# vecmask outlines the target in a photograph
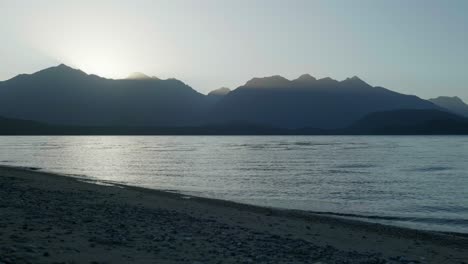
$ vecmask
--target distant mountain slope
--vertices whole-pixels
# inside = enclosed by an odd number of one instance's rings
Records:
[[[219,88],[212,91],[207,94],[210,96],[224,96],[231,92],[232,91],[228,88],[224,87],[220,88]]]
[[[350,127],[343,129],[331,129],[327,130],[314,128],[285,129],[245,123],[233,123],[221,125],[179,126],[167,126],[163,127],[151,126],[78,126],[52,125],[32,121],[11,119],[0,117],[0,135],[468,135],[468,119],[449,113],[437,110],[398,110],[392,111],[372,113],[361,119]]]
[[[345,134],[383,134],[387,135],[398,134],[419,134],[423,135],[428,134],[468,134],[468,119],[458,115],[438,110],[411,110],[400,110],[371,113],[358,121],[342,132]]]
[[[430,99],[428,100],[435,104],[452,112],[463,116],[468,117],[468,105],[462,101],[459,97],[451,97],[441,96],[436,98]]]
[[[0,135],[283,135],[295,132],[266,126],[260,126],[253,124],[236,123],[223,125],[182,126],[167,126],[163,127],[151,126],[77,126],[53,125],[32,121],[6,118],[0,117]]]
[[[216,103],[217,102],[231,92],[231,91],[229,88],[223,87],[212,91],[208,93],[207,97],[212,103]]]
[[[239,87],[222,98],[211,111],[211,118],[217,122],[223,122],[242,121],[285,128],[313,127],[325,129],[346,127],[359,119],[372,112],[402,109],[439,109],[432,103],[414,96],[401,94],[379,87],[373,87],[357,77],[349,78],[341,82],[328,78],[318,80],[307,74],[291,81],[279,76],[275,76],[263,78],[255,78],[249,81],[243,86]]]
[[[0,115],[13,118],[32,120],[56,124],[85,125],[100,125],[104,126],[115,125],[144,126],[173,126],[199,124],[208,106],[206,97],[191,88],[180,81],[174,79],[162,80],[155,78],[147,78],[140,74],[132,74],[133,79],[114,80],[102,78],[94,75],[88,75],[82,71],[73,69],[65,65],[58,66],[46,69],[30,75],[20,75],[12,79],[0,83]]]

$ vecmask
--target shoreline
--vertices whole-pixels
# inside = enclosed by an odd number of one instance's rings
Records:
[[[56,261],[74,261],[78,263],[93,261],[100,263],[124,263],[130,260],[139,263],[158,261],[162,263],[184,263],[196,261],[203,263],[284,263],[314,263],[320,261],[327,263],[340,263],[346,259],[350,263],[426,263],[461,263],[468,260],[468,238],[467,234],[419,230],[379,224],[341,217],[305,211],[264,207],[217,199],[199,197],[166,191],[150,189],[113,183],[102,185],[75,177],[41,171],[36,168],[23,168],[0,165],[0,173],[2,217],[8,220],[0,220],[1,245],[10,244],[14,251],[4,247],[0,248],[0,261],[8,263],[27,259],[31,252],[27,249],[21,250],[22,244],[32,241],[48,252],[33,256],[31,263],[48,263]],[[21,227],[14,221],[18,214],[27,215],[33,213],[36,219],[42,219],[46,222],[36,223],[32,231]],[[39,233],[46,237],[52,233],[49,229],[58,224],[68,231],[54,233],[58,241],[38,239],[37,230],[46,230]],[[118,239],[108,241],[108,233],[100,233],[99,228],[118,224],[111,232],[122,233]],[[48,215],[47,210],[38,212],[30,203],[39,199],[38,205],[62,215],[57,219],[55,215]],[[169,233],[161,230],[150,239],[145,237],[159,227],[174,229]],[[123,212],[124,217],[114,218],[119,210],[136,211],[137,219],[132,219],[134,214]],[[74,212],[93,210],[90,220]],[[164,222],[146,221],[159,214],[164,216]],[[9,203],[16,203],[18,198],[30,195],[21,204],[9,207]],[[14,238],[17,230],[21,230],[26,242]],[[65,240],[69,244],[68,249],[55,250]],[[97,254],[103,254],[105,259],[95,259]],[[68,214],[75,216],[74,220],[68,221]],[[267,254],[260,249],[273,249]],[[181,229],[190,236],[180,235]],[[145,247],[149,244],[153,245],[149,250]],[[147,223],[142,227],[140,221]],[[136,227],[126,228],[130,224]],[[136,228],[139,232],[130,232]],[[35,224],[21,223],[30,226]],[[10,232],[10,237],[4,235]]]
[[[311,216],[318,217],[332,218],[336,220],[341,219],[349,223],[361,224],[370,227],[367,225],[376,225],[380,227],[402,229],[410,232],[414,231],[416,232],[454,236],[464,238],[468,238],[468,233],[413,228],[376,222],[363,220],[360,218],[371,219],[380,219],[380,216],[372,215],[371,216],[346,213],[342,213],[323,211],[318,211],[282,208],[258,205],[234,201],[217,198],[203,197],[185,193],[182,191],[174,190],[154,189],[143,187],[123,184],[116,182],[101,180],[90,179],[87,175],[67,174],[48,171],[38,167],[4,165],[0,165],[0,169],[5,168],[16,169],[24,171],[29,171],[61,177],[67,177],[75,179],[82,182],[98,185],[119,187],[122,188],[128,188],[143,191],[153,191],[161,195],[174,195],[179,198],[184,197],[184,199],[194,199],[210,203],[220,204],[226,206],[232,206],[247,209],[272,212],[273,211],[287,215],[306,219]]]

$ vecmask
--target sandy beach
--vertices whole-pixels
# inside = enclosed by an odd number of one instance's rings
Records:
[[[21,168],[0,167],[0,263],[459,263],[468,263],[468,236],[445,233],[413,230],[387,226],[304,212],[266,208],[134,187],[94,184],[70,177]]]

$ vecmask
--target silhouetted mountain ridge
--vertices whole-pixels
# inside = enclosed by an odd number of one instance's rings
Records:
[[[280,129],[294,129],[310,127],[316,129],[341,129],[352,124],[370,113],[403,109],[442,109],[430,102],[411,95],[400,94],[381,87],[373,87],[356,76],[340,81],[329,78],[317,79],[308,74],[304,74],[293,80],[289,80],[279,75],[252,79],[232,91],[228,89],[218,89],[207,95],[199,93],[178,79],[161,80],[141,73],[132,74],[130,79],[122,79],[118,80],[102,78],[61,64],[32,74],[22,75],[0,83],[0,115],[11,118],[38,121],[50,124],[84,126],[188,127],[209,124],[231,124],[240,121],[249,124],[259,124]]]
[[[244,87],[261,88],[277,88],[282,87],[289,84],[290,82],[289,80],[279,75],[275,75],[270,77],[257,78],[257,77],[247,81]]]
[[[340,82],[330,78],[316,79],[309,75],[303,75],[296,80],[290,81],[283,77],[277,75],[269,77],[252,79],[244,85],[234,90],[225,96],[216,104],[211,112],[211,118],[217,122],[229,122],[237,120],[242,120],[253,123],[263,123],[278,127],[289,128],[312,127],[327,129],[334,129],[346,127],[368,114],[373,112],[403,109],[440,109],[432,103],[414,96],[400,94],[381,87],[373,87],[356,76]]]
[[[458,97],[453,97],[441,96],[436,98],[430,99],[428,100],[439,106],[452,112],[463,116],[468,117],[468,105],[464,102]]]
[[[20,119],[32,120],[55,124],[86,125],[105,125],[150,126],[154,125],[171,126],[196,124],[202,120],[208,106],[206,97],[177,79],[158,80],[153,78],[141,80],[119,80],[107,79],[94,75],[90,75],[62,64],[28,75],[21,75],[0,83],[0,115]]]

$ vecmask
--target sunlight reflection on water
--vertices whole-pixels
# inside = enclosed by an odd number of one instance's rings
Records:
[[[0,164],[19,166],[38,167],[51,171],[73,175],[85,175],[90,179],[116,182],[150,188],[177,190],[194,195],[219,198],[261,205],[306,210],[396,218],[390,223],[418,228],[468,233],[468,193],[465,189],[468,185],[468,137],[430,137],[378,136],[374,137],[332,136],[319,137],[277,136],[272,137],[246,136],[235,137],[217,136],[117,136],[61,136],[57,137],[0,137]]]

